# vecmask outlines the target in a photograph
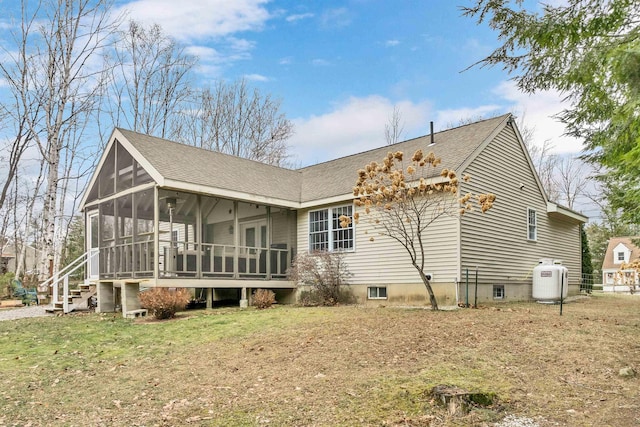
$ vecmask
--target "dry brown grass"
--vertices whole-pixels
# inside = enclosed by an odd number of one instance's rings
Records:
[[[336,307],[332,308],[279,307],[271,310],[219,310],[184,313],[174,320],[134,322],[101,315],[7,322],[0,322],[0,399],[0,425],[264,425],[315,426],[352,425],[400,426],[489,425],[510,413],[535,418],[541,426],[635,426],[640,424],[640,386],[638,378],[621,378],[618,369],[629,365],[640,372],[640,297],[598,297],[566,304],[563,317],[558,316],[558,307],[529,303],[507,304],[447,312],[385,308]],[[492,408],[476,410],[464,418],[450,418],[427,394],[436,384],[449,384],[472,390],[497,393],[500,403]]]

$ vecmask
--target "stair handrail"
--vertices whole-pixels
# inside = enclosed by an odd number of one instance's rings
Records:
[[[39,286],[43,288],[46,286],[51,287],[53,284],[48,282],[54,282],[52,281],[57,280],[56,276],[58,276],[63,273],[67,270],[73,267],[75,263],[84,258],[88,255],[90,251],[87,251],[78,257],[62,269],[58,271],[52,276],[48,279],[40,284]]]
[[[48,281],[51,280],[52,282],[46,286],[53,287],[53,292],[52,305],[59,301],[57,300],[59,291],[58,287],[61,280],[63,283],[63,311],[66,315],[69,311],[69,276],[81,267],[88,263],[94,257],[100,253],[98,252],[89,250],[77,258],[71,263],[61,270],[55,273]],[[60,273],[70,269],[72,270],[66,272],[61,278]],[[44,286],[45,282],[40,286]],[[77,263],[77,265],[73,265]]]

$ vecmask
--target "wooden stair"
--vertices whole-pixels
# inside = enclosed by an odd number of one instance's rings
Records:
[[[77,309],[85,308],[85,309],[89,308],[89,299],[97,294],[96,284],[92,282],[87,283],[78,284],[78,288],[69,290],[68,303],[69,301],[69,312],[73,311]],[[52,313],[64,313],[63,301],[58,301],[45,308],[45,311]]]

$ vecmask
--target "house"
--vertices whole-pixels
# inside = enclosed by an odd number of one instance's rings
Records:
[[[640,285],[640,275],[635,269],[622,269],[623,264],[627,264],[635,260],[640,259],[640,248],[632,242],[639,237],[614,237],[609,240],[602,267],[602,276],[603,290],[608,291],[629,291],[629,285]]]
[[[15,273],[18,262],[17,262],[22,250],[21,243],[17,244],[10,239],[0,239],[0,243],[5,242],[0,245],[0,275],[9,272]],[[27,245],[24,249],[24,271],[31,272],[35,272],[37,265],[37,251],[32,245]],[[16,253],[16,247],[17,246],[18,250]]]
[[[452,305],[465,300],[477,285],[479,301],[530,299],[533,269],[542,257],[560,260],[569,268],[569,285],[572,292],[578,292],[581,274],[580,225],[588,218],[547,200],[511,114],[485,120],[293,171],[115,128],[80,205],[86,216],[89,262],[87,277],[98,284],[98,311],[112,311],[120,304],[124,312],[136,309],[139,287],[188,287],[205,294],[208,306],[219,300],[233,300],[246,304],[253,288],[273,289],[279,302],[295,302],[297,285],[287,279],[287,270],[298,252],[313,250],[341,250],[352,274],[350,285],[359,302],[368,303],[427,305],[429,300],[421,280],[401,246],[383,237],[371,242],[367,225],[350,224],[346,231],[338,228],[339,215],[353,216],[360,208],[354,206],[352,190],[359,169],[374,160],[381,160],[389,150],[413,153],[419,148],[442,158],[443,166],[474,177],[461,185],[461,192],[491,192],[498,196],[491,213],[441,218],[428,231],[434,244],[426,249],[429,273],[440,305]]]

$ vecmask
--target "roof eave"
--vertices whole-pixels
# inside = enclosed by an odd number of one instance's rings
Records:
[[[300,208],[300,202],[296,200],[290,200],[279,198],[243,192],[221,188],[217,188],[199,184],[190,183],[178,180],[164,179],[164,185],[160,186],[162,188],[170,188],[172,189],[226,198],[234,200],[239,200],[273,206],[277,206],[294,209]]]
[[[581,223],[585,223],[588,222],[588,217],[584,215],[565,207],[561,206],[556,203],[552,202],[547,202],[547,213],[551,216],[557,216],[563,218],[568,218]]]

